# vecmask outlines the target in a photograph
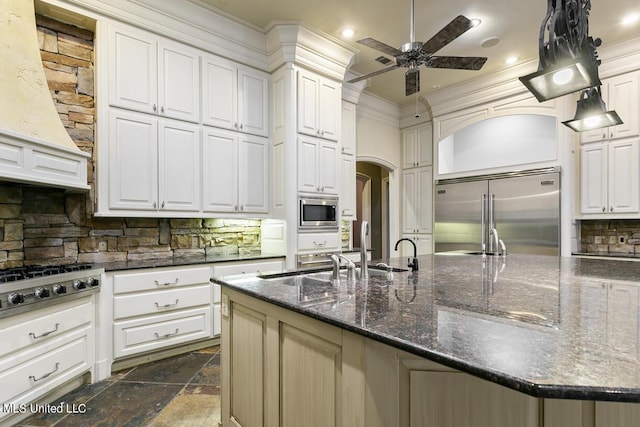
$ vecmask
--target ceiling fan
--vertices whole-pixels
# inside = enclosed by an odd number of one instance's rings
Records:
[[[400,50],[372,38],[366,38],[356,41],[359,43],[394,57],[393,64],[387,67],[350,80],[347,83],[354,83],[402,67],[409,68],[405,73],[405,93],[407,97],[420,91],[420,65],[424,65],[429,68],[436,68],[474,70],[480,70],[488,58],[484,57],[432,56],[439,50],[473,27],[472,21],[460,14],[425,43],[415,41],[415,31],[414,0],[411,0],[411,15],[410,42],[403,44]]]

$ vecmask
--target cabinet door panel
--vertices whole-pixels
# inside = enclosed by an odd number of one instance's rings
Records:
[[[176,122],[161,122],[159,140],[160,189],[159,198],[159,208],[163,210],[196,211],[200,210],[201,177],[199,164],[201,155],[200,130],[199,126]]]
[[[203,61],[203,123],[214,126],[235,130],[237,105],[237,69],[233,63],[218,58],[206,57]]]
[[[205,131],[203,142],[204,199],[203,204],[204,211],[236,212],[238,204],[238,138],[234,132],[213,129]]]
[[[155,210],[157,203],[158,170],[157,165],[157,119],[147,115],[129,112],[119,112],[112,110],[109,115],[109,208],[117,209]]]
[[[403,168],[411,168],[417,166],[417,161],[415,157],[416,148],[417,144],[417,129],[410,129],[403,132],[402,137],[403,141]]]
[[[418,127],[417,132],[416,157],[419,166],[427,166],[432,165],[432,150],[433,152],[432,143],[432,127],[430,124]]]
[[[267,174],[268,161],[267,140],[260,137],[247,136],[241,136],[240,143],[240,157],[238,185],[239,185],[239,208],[241,212],[268,212],[268,172]]]
[[[623,123],[619,125],[611,127],[609,133],[610,138],[618,138],[638,135],[640,117],[638,104],[638,100],[640,95],[639,90],[638,77],[638,73],[633,73],[630,75],[623,75],[609,79],[608,86],[608,101],[607,110],[615,110],[621,118]]]
[[[320,109],[318,117],[319,122],[318,127],[320,132],[320,136],[329,140],[338,141],[341,130],[341,88],[339,83],[326,79],[321,79],[319,87],[319,104],[318,108]]]
[[[416,200],[419,206],[419,210],[416,219],[416,224],[418,233],[431,233],[432,229],[432,215],[433,193],[432,167],[424,167],[417,170],[417,187]]]
[[[598,143],[581,146],[581,176],[580,183],[581,187],[580,191],[581,197],[581,213],[602,213],[606,210],[607,200],[607,194],[606,173],[607,163],[606,159],[607,153],[603,144]]]
[[[639,208],[638,198],[639,186],[639,181],[638,167],[640,159],[637,139],[618,141],[609,143],[608,164],[608,189],[609,213],[633,213],[638,212]]]
[[[319,162],[318,171],[319,175],[318,179],[318,183],[320,187],[320,192],[327,194],[338,194],[338,148],[336,143],[320,143],[319,152]]]
[[[342,104],[342,138],[341,136],[342,150],[342,154],[355,154],[356,150],[356,134],[357,118],[356,105],[352,103],[343,101]]]
[[[280,349],[282,370],[280,374],[281,394],[281,418],[283,427],[304,425],[321,427],[341,424],[338,420],[339,408],[338,403],[342,396],[340,375],[342,362],[342,354],[341,349],[338,345],[283,323],[280,330]]]
[[[109,32],[109,48],[111,57],[109,61],[109,104],[111,105],[149,113],[153,113],[157,98],[157,50],[156,43],[151,35],[141,32],[132,31],[128,28],[125,32],[117,28],[112,28]]]
[[[415,195],[417,191],[418,183],[418,175],[416,170],[408,170],[402,172],[402,195],[403,199],[402,226],[403,233],[415,233],[417,229],[417,224],[416,219],[418,211],[417,200],[415,200]]]
[[[298,132],[314,136],[317,136],[318,126],[318,112],[317,108],[318,104],[318,94],[319,76],[315,76],[303,72],[299,72],[298,77],[298,83],[297,92],[298,106],[297,110],[298,116]]]
[[[231,327],[230,351],[231,357],[229,369],[231,373],[230,396],[230,414],[231,420],[238,425],[247,426],[262,426],[264,413],[264,393],[265,372],[263,358],[258,356],[266,353],[266,316],[234,303],[231,308]]]
[[[158,66],[161,86],[159,93],[159,113],[164,116],[195,122],[200,121],[200,58],[198,52],[183,45],[164,42],[159,45],[159,62]]]
[[[238,92],[239,130],[246,133],[263,136],[268,136],[268,78],[255,72],[239,69],[238,72],[238,80],[239,88]]]
[[[355,219],[356,215],[356,209],[355,205],[356,195],[356,173],[355,156],[348,154],[343,154],[341,157],[342,168],[341,173],[342,171],[340,186],[341,186],[340,195],[340,208],[343,220],[344,218]]]
[[[299,138],[298,143],[298,174],[298,191],[316,192],[319,191],[318,178],[318,163],[317,159],[318,153],[318,141],[312,138]]]

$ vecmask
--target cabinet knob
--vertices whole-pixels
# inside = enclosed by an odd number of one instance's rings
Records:
[[[602,212],[606,212],[606,207],[603,206],[602,211]]]
[[[161,208],[164,208],[165,206],[165,201],[163,201],[161,205]]]
[[[164,110],[164,106],[162,106],[161,109],[161,113],[164,114],[165,108]]]
[[[157,205],[157,204],[154,200],[153,204],[153,208],[156,209]]]
[[[243,211],[244,209],[244,205],[240,205],[240,210]]]
[[[243,129],[243,125],[244,124],[240,123],[239,128],[242,129]]]
[[[610,210],[610,212],[613,212],[614,209],[611,205]]]
[[[156,104],[153,104],[153,105],[152,109],[153,107],[153,109],[154,114],[157,110],[157,108]]]

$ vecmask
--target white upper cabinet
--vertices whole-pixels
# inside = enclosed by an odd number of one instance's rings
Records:
[[[340,83],[304,70],[299,70],[297,82],[298,118],[298,132],[334,141],[338,141],[341,131],[341,114],[342,110],[341,87]]]
[[[200,127],[194,124],[159,118],[135,112],[112,110],[109,114],[109,208],[113,210],[144,211],[179,211],[196,212],[200,210],[200,170],[199,166],[200,152]]]
[[[357,124],[356,105],[350,102],[342,101],[342,137],[341,141],[342,145],[342,153],[352,155],[356,154],[356,128]]]
[[[427,166],[418,168],[409,169],[402,171],[402,194],[403,198],[402,227],[402,232],[406,234],[421,233],[419,234],[432,233],[432,215],[433,193],[433,176],[432,167]]]
[[[214,126],[261,136],[268,136],[268,85],[269,79],[267,74],[212,55],[208,55],[203,58],[202,72],[203,78],[203,123]]]
[[[203,146],[204,202],[204,212],[266,213],[268,209],[268,178],[268,141],[264,138],[213,128],[207,128],[204,135]]]
[[[606,103],[607,111],[615,110],[622,120],[624,124],[605,128],[582,132],[580,135],[581,142],[589,142],[635,136],[639,135],[640,128],[639,124],[640,118],[639,97],[640,99],[639,82],[639,78],[640,72],[635,72],[602,80],[601,90],[603,99]]]
[[[432,138],[432,125],[429,123],[406,129],[402,132],[403,154],[403,168],[419,167],[432,165],[432,153],[433,149]]]
[[[323,194],[338,194],[338,178],[339,156],[336,144],[317,138],[300,136],[298,143],[298,190],[302,192],[318,193]]]
[[[177,119],[196,122],[200,121],[200,52],[188,46],[165,39],[150,33],[135,29],[112,26],[109,31],[109,105]]]

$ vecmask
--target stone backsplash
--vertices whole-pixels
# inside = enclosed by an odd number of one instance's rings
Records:
[[[585,220],[580,223],[581,242],[580,247],[581,252],[590,253],[634,254],[640,254],[640,220]]]
[[[88,183],[92,186],[89,194],[66,193],[62,190],[9,183],[0,183],[0,269],[25,265],[44,264],[97,263],[174,257],[194,254],[205,255],[227,255],[259,252],[261,244],[260,220],[119,218],[97,218],[92,216],[95,197],[94,172],[95,159],[94,146],[95,109],[94,102],[94,33],[38,15],[36,20],[42,59],[51,94],[61,119],[71,137],[80,149],[93,155],[88,167]]]

